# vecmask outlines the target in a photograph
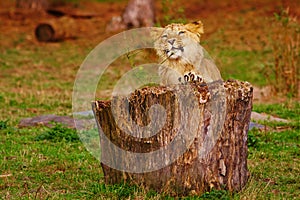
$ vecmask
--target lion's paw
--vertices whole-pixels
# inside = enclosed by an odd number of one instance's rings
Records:
[[[185,83],[194,82],[202,83],[204,82],[203,78],[199,75],[198,75],[194,72],[191,71],[191,72],[186,73],[182,76],[184,77],[180,77],[178,78],[179,82],[185,84]]]

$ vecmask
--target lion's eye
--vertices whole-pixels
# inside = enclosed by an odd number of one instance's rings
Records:
[[[181,35],[185,33],[185,31],[180,31],[179,30],[178,35]]]

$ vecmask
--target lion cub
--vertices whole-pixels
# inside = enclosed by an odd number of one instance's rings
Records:
[[[193,23],[185,24],[171,24],[163,28],[159,29],[158,33],[157,38],[154,44],[154,47],[157,53],[161,60],[162,65],[159,68],[159,74],[161,79],[161,83],[165,85],[168,84],[174,84],[192,81],[203,81],[207,83],[210,82],[222,79],[219,70],[211,59],[205,57],[204,53],[205,51],[200,44],[200,36],[204,33],[202,21],[198,21]]]

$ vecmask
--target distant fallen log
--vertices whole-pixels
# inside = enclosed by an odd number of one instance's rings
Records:
[[[189,92],[186,85],[167,87],[160,86],[143,88],[135,91],[129,98],[115,97],[110,101],[93,101],[93,109],[99,129],[101,148],[101,164],[103,169],[105,182],[109,184],[126,183],[142,186],[146,189],[150,189],[176,196],[187,195],[200,195],[212,189],[226,189],[230,191],[240,191],[247,182],[249,175],[247,164],[247,140],[252,104],[253,89],[249,83],[234,81],[228,81],[224,83],[216,82],[209,85],[192,85],[193,92]],[[158,132],[154,134],[146,128],[150,125],[160,127]],[[178,158],[171,162],[173,154],[179,154]],[[161,115],[158,111],[165,108],[165,115]],[[199,101],[195,105],[193,99],[196,95]],[[158,109],[150,109],[154,105],[159,105]],[[181,155],[182,145],[187,147]],[[173,142],[178,142],[178,146],[172,146]],[[125,102],[126,106],[122,106],[120,102]],[[216,108],[220,108],[220,112],[215,112]],[[179,96],[183,103],[178,102]],[[225,119],[222,124],[222,114]],[[211,135],[211,131],[218,133]],[[127,121],[122,119],[126,117]],[[136,160],[132,159],[136,156]]]
[[[78,27],[77,29],[76,23],[73,18],[67,17],[62,17],[57,19],[53,19],[39,23],[36,28],[35,31],[35,35],[38,41],[45,42],[61,41],[62,40],[76,38],[76,34]]]
[[[47,13],[57,17],[68,16],[74,18],[91,19],[89,18],[97,17],[101,16],[101,14],[93,12],[81,10],[81,9],[69,7],[49,7],[46,11]]]

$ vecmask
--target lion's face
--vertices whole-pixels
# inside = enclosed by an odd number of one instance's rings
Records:
[[[200,40],[200,36],[203,32],[203,26],[201,22],[196,22],[184,25],[182,24],[171,24],[165,27],[155,43],[155,48],[158,54],[162,58],[172,60],[183,61],[187,60],[191,55],[196,56],[197,53]]]

